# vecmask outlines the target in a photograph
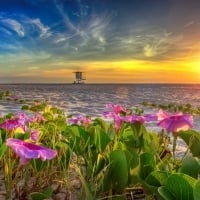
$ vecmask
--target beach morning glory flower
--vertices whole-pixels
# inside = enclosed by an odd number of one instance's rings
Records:
[[[21,112],[18,112],[17,115],[16,121],[17,120],[19,124],[24,125],[28,123],[28,117],[26,116],[27,115]]]
[[[34,142],[36,142],[38,138],[39,134],[38,130],[32,129],[30,135],[30,139]]]
[[[11,119],[8,119],[3,122],[0,124],[0,128],[5,129],[7,131],[13,131],[18,128],[21,128],[25,133],[27,130],[28,117],[24,114],[25,113],[19,112],[16,116],[12,116]]]
[[[90,118],[82,116],[81,123],[82,121],[83,126],[87,126],[87,125],[92,123],[92,120]]]
[[[143,124],[145,122],[145,118],[142,116],[132,115],[128,115],[123,117],[123,121],[131,123],[139,122]]]
[[[10,120],[5,120],[4,122],[0,124],[0,128],[5,129],[7,131],[12,131],[18,128],[23,128],[21,129],[25,132],[27,129],[28,128],[19,121],[17,120],[19,119],[8,119]]]
[[[108,108],[111,108],[114,113],[116,114],[120,114],[122,112],[126,113],[127,111],[122,105],[118,104],[119,105],[111,104],[106,104],[107,109]]]
[[[114,125],[116,132],[118,132],[123,121],[123,119],[120,115],[113,112],[103,112],[103,116],[106,118],[110,118],[114,120]]]
[[[156,115],[152,115],[148,114],[143,116],[134,115],[127,115],[127,109],[126,109],[120,105],[108,104],[106,106],[107,108],[111,108],[112,111],[109,111],[103,112],[103,116],[106,118],[110,118],[114,120],[114,125],[116,132],[118,132],[120,128],[122,123],[124,122],[133,123],[138,122],[143,124],[146,120],[147,122],[150,121],[158,119]]]
[[[36,113],[35,115],[29,118],[29,122],[32,122],[30,123],[35,122],[41,123],[45,121],[45,119],[43,115],[39,113]]]
[[[12,149],[20,158],[20,164],[23,165],[27,164],[28,163],[30,159],[39,159],[39,157],[42,161],[49,160],[53,159],[57,154],[58,153],[54,150],[38,145],[27,142],[24,141],[19,139],[10,138],[6,140],[6,145],[12,148]]]
[[[172,115],[170,115],[166,112],[161,109],[157,114],[158,120],[159,121],[158,126],[159,126],[166,129],[169,132],[176,133],[182,130],[188,130],[188,129],[193,127],[193,116],[188,114],[184,114],[181,112],[176,113]]]
[[[92,120],[90,118],[82,116],[82,115],[77,116],[79,117],[75,117],[68,119],[68,123],[71,124],[79,125],[82,124],[83,126],[87,126],[87,125],[92,123]]]

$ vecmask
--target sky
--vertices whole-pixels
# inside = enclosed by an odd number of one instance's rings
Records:
[[[200,0],[0,0],[0,83],[72,83],[74,80],[74,71],[83,71],[86,79],[86,83],[200,83]]]

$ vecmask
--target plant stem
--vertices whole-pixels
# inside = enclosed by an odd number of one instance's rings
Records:
[[[175,165],[176,163],[176,147],[177,139],[177,135],[175,134],[172,135],[174,136],[173,143],[173,150],[172,148],[173,152],[173,159]]]

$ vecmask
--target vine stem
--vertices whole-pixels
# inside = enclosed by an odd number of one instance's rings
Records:
[[[175,165],[176,162],[176,148],[177,138],[178,138],[176,134],[173,134],[174,138],[173,136],[173,150],[172,148],[173,154],[173,159]]]

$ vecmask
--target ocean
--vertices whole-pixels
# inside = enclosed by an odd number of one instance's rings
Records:
[[[128,108],[131,108],[137,106],[142,106],[141,104],[146,101],[158,104],[166,104],[170,103],[185,104],[190,104],[195,107],[200,107],[200,84],[0,84],[0,91],[8,91],[22,99],[48,100],[48,103],[63,109],[67,115],[72,115],[76,116],[80,114],[89,115],[95,117],[101,117],[102,112],[105,110],[105,105],[109,103],[120,104]],[[21,104],[17,104],[10,101],[0,101],[0,112],[6,113],[11,112],[18,112],[21,108]],[[194,128],[200,131],[200,119],[197,115],[194,119]],[[154,109],[144,108],[146,113],[153,113],[158,112],[158,108]]]
[[[190,104],[195,107],[200,107],[200,84],[0,84],[0,92],[5,91],[10,91],[14,95],[18,96],[20,99],[39,100],[48,100],[48,103],[63,109],[67,115],[72,115],[77,116],[81,114],[85,115],[89,115],[93,117],[102,117],[102,114],[105,109],[105,105],[109,103],[120,104],[128,108],[133,108],[137,106],[142,107],[142,102],[150,102],[158,104],[166,104],[170,103],[183,104]],[[14,101],[0,100],[0,110],[3,114],[11,112],[17,112],[21,110],[21,104],[12,102]],[[178,156],[182,156],[186,150],[186,146],[182,140],[178,139],[178,143],[176,151]],[[159,132],[161,129],[157,127],[156,122],[150,122],[146,124],[148,131],[152,131]],[[200,132],[200,116],[194,116],[194,129]],[[151,109],[153,108],[144,107],[144,114],[150,113],[153,114],[159,112],[158,108]]]

